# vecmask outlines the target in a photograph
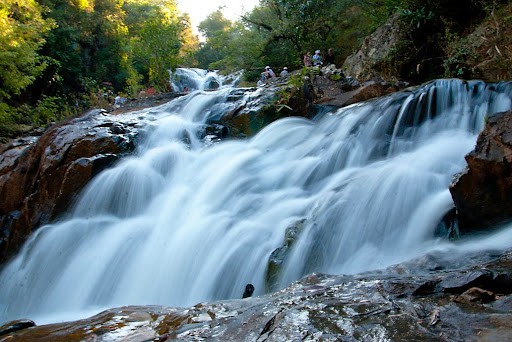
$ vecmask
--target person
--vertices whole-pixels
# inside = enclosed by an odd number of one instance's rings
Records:
[[[260,74],[260,78],[257,83],[257,86],[261,86],[265,84],[270,77],[270,75],[267,69],[264,70],[266,71],[264,71]]]
[[[265,69],[265,71],[261,73],[261,81],[265,82],[270,78],[270,74],[269,74],[268,70]]]
[[[270,77],[271,78],[276,77],[276,75],[272,69],[268,66],[267,67],[266,65],[265,70],[268,74]]]
[[[118,94],[114,99],[114,107],[116,108],[120,108],[121,102],[121,98]]]
[[[329,48],[327,53],[325,57],[325,61],[326,65],[328,65],[335,64],[334,59],[333,49],[331,48]]]
[[[288,74],[288,68],[285,66],[281,72],[280,75],[280,77],[286,77]]]
[[[321,55],[320,54],[320,50],[316,50],[314,55],[312,59],[313,61],[313,66],[321,66],[323,64]]]
[[[311,67],[311,60],[310,53],[308,52],[306,52],[303,57],[303,62],[305,67]]]

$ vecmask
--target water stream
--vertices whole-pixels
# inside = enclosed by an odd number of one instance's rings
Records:
[[[155,117],[135,154],[100,174],[87,186],[73,210],[57,222],[39,229],[0,274],[0,322],[26,317],[41,323],[85,317],[102,309],[125,305],[152,305],[189,306],[204,301],[241,297],[245,284],[253,283],[259,296],[265,292],[265,275],[270,254],[282,245],[287,228],[300,221],[305,223],[284,261],[279,288],[312,272],[352,273],[385,267],[439,249],[512,248],[512,229],[506,226],[499,237],[489,236],[489,243],[469,241],[453,243],[434,234],[440,219],[454,207],[448,189],[453,176],[465,167],[464,155],[472,150],[487,114],[511,109],[512,87],[508,82],[494,85],[456,80],[438,80],[418,89],[403,92],[367,103],[332,111],[312,120],[292,117],[272,123],[252,138],[243,140],[230,139],[209,145],[197,133],[211,114],[210,107],[224,103],[234,89],[227,85],[205,92],[201,84],[218,76],[195,70],[183,72],[181,80],[192,92],[188,95],[148,111]],[[246,97],[254,96],[258,90],[247,90]],[[186,83],[186,76],[195,81]]]

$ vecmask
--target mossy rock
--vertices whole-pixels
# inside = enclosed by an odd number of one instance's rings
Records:
[[[289,252],[305,226],[306,219],[301,219],[286,228],[284,237],[283,246],[276,249],[270,254],[265,279],[265,287],[267,292],[272,292],[278,290],[279,281],[282,271],[282,267],[286,260]]]

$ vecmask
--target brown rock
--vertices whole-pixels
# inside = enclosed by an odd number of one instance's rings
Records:
[[[21,139],[2,147],[0,159],[0,262],[15,252],[33,230],[55,218],[73,203],[73,198],[93,176],[116,160],[118,155],[130,152],[134,147],[133,140],[136,133],[118,121],[112,122],[108,116],[99,115],[100,111],[95,111],[84,117],[72,120],[50,129],[39,138]],[[115,126],[116,130],[110,129]]]
[[[484,228],[512,219],[512,111],[490,117],[484,130],[479,136],[475,149],[465,157],[468,165],[465,171],[457,177],[449,187],[458,213],[459,223],[461,231]]]
[[[385,82],[381,82],[371,81],[367,82],[360,87],[356,89],[349,91],[345,92],[341,92],[328,98],[324,97],[316,103],[321,103],[325,105],[331,105],[339,107],[347,106],[352,104],[369,100],[375,98],[384,96],[399,90],[399,86]]]
[[[487,303],[491,302],[495,300],[495,294],[489,291],[487,291],[477,287],[472,287],[460,295],[454,297],[454,301],[460,303],[467,303],[465,304],[474,303]]]

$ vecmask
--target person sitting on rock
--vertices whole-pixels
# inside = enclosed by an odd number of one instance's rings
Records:
[[[303,57],[303,62],[305,67],[311,67],[311,60],[310,53],[308,52],[306,52]]]
[[[334,60],[334,56],[333,49],[331,48],[329,48],[327,53],[325,57],[325,63],[326,65],[330,65],[335,64]]]
[[[323,63],[322,58],[320,54],[320,50],[316,50],[314,55],[312,59],[313,61],[313,66],[321,66]]]
[[[280,75],[280,77],[286,77],[288,74],[288,68],[285,66],[281,72]]]
[[[272,69],[268,66],[266,66],[265,69],[266,73],[267,71],[270,77],[271,78],[276,77],[276,75]]]
[[[257,86],[261,86],[267,83],[267,81],[270,77],[269,73],[266,70],[260,74],[260,77],[258,81],[257,82]]]

